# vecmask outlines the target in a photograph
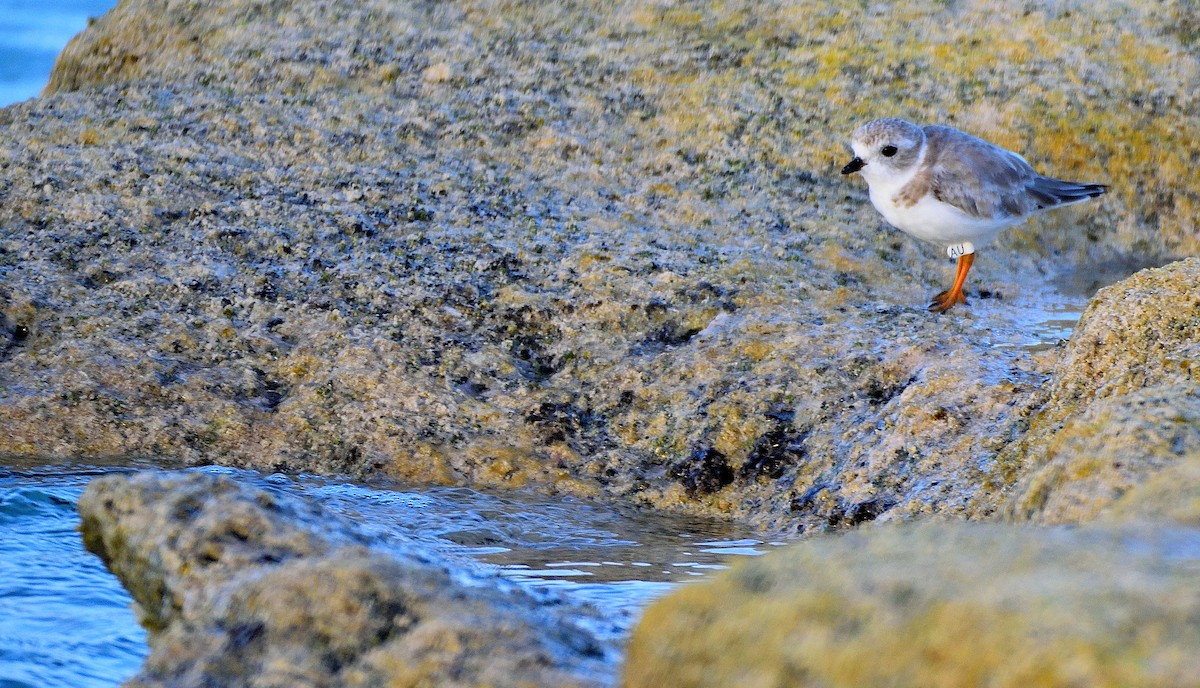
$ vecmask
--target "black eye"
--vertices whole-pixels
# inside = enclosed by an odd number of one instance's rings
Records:
[[[880,151],[883,156],[887,157],[891,157],[895,155],[898,151],[897,147],[893,145],[887,145],[882,147]]]

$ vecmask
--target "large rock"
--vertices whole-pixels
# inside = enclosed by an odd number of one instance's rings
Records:
[[[1200,259],[1190,258],[1159,269],[1145,270],[1098,293],[1084,314],[1050,382],[1048,402],[1032,421],[1028,432],[1002,452],[998,464],[1022,475],[1003,508],[1010,518],[1048,523],[1079,523],[1093,519],[1132,488],[1176,462],[1200,459],[1200,308]]]
[[[151,656],[129,686],[419,686],[594,686],[609,678],[604,646],[556,612],[545,608],[509,585],[454,572],[415,550],[405,555],[397,542],[384,553],[370,549],[352,526],[300,499],[204,474],[138,474],[100,478],[90,483],[79,503],[85,545],[103,559],[130,591],[151,634]]]
[[[1200,456],[1193,455],[1179,460],[1140,483],[1113,503],[1102,515],[1101,520],[1112,522],[1135,521],[1157,523],[1174,523],[1200,528]]]
[[[1108,1],[1030,11],[1027,3],[970,1],[906,7],[902,36],[889,5],[832,3],[799,9],[791,2],[660,4],[250,0],[124,0],[65,50],[45,97],[0,111],[0,351],[0,452],[61,457],[128,455],[502,487],[523,486],[745,518],[780,530],[811,531],[926,513],[985,516],[1019,471],[997,470],[996,455],[1026,427],[1055,356],[1032,358],[1019,347],[1040,318],[1055,271],[1107,260],[1149,261],[1195,251],[1193,150],[1200,120],[1188,6]],[[837,175],[853,127],[882,113],[960,125],[1025,153],[1050,174],[1113,183],[1106,199],[1032,222],[981,253],[970,284],[972,304],[939,318],[921,307],[950,277],[943,253],[886,228],[859,183]]]
[[[624,673],[624,686],[832,688],[885,685],[899,687],[956,686],[1034,687],[1069,686],[1200,686],[1200,591],[1194,581],[1200,558],[1200,530],[1179,528],[1057,529],[949,523],[869,528],[842,536],[817,538],[737,565],[708,582],[685,586],[650,607],[633,636]]]

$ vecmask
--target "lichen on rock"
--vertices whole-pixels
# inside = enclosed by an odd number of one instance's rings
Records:
[[[1099,294],[1069,344],[1034,356],[1019,346],[1064,271],[1097,283],[1100,266],[1159,265],[1196,252],[1200,187],[1193,172],[1200,129],[1196,13],[1186,2],[943,3],[627,2],[124,0],[64,50],[44,96],[0,111],[0,453],[67,458],[129,456],[573,494],[742,519],[776,532],[809,534],[921,517],[1079,522],[1094,518],[1158,522],[1129,536],[1155,546],[1169,536],[1163,522],[1195,525],[1196,259],[1144,272]],[[634,646],[633,668],[652,654],[689,659],[646,670],[645,677],[762,678],[780,665],[738,663],[765,653],[796,660],[779,676],[870,683],[971,684],[988,671],[1015,686],[1081,677],[1088,685],[1195,676],[1195,631],[1159,593],[1194,616],[1195,596],[1173,566],[1123,561],[1123,534],[961,525],[878,531],[810,543],[719,579],[747,608],[697,585],[677,619],[653,611]],[[252,674],[269,684],[416,682],[460,675],[569,684],[588,680],[546,659],[546,647],[581,647],[522,611],[494,617],[496,594],[455,618],[428,616],[447,580],[433,569],[383,559],[292,505],[276,527],[271,507],[228,485],[160,487],[139,477],[122,499],[94,499],[122,483],[98,482],[85,501],[85,537],[125,578],[157,636],[146,685]],[[979,253],[967,306],[940,318],[921,306],[947,278],[939,253],[887,228],[858,186],[836,174],[851,130],[881,115],[957,126],[1024,154],[1045,173],[1112,185],[1102,201],[1033,220]],[[654,628],[709,629],[698,610],[733,614],[712,645],[655,648]],[[136,495],[195,493],[167,514]],[[757,590],[806,573],[786,590],[793,607]],[[167,526],[215,503],[230,509],[183,527]],[[464,668],[454,645],[500,659]],[[1013,606],[1044,607],[1045,615],[1021,616]]]
[[[1051,380],[1047,402],[1032,421],[1030,431],[1004,450],[999,463],[1022,473],[1003,508],[1008,517],[1048,523],[1089,522],[1139,484],[1174,464],[1200,457],[1200,319],[1200,260],[1188,259],[1157,269],[1143,271],[1098,293],[1083,316]]]

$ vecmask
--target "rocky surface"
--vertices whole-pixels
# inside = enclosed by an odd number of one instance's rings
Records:
[[[809,533],[921,517],[1102,523],[1076,530],[957,523],[871,528],[840,538],[816,538],[679,592],[651,610],[633,643],[626,681],[858,685],[1182,685],[1196,677],[1198,603],[1188,574],[1197,561],[1197,260],[1147,271],[1099,293],[1068,344],[1033,353],[1028,332],[1074,284],[1075,296],[1199,250],[1194,151],[1200,149],[1200,16],[1188,2],[806,4],[767,2],[682,3],[330,2],[315,0],[124,0],[67,47],[44,97],[0,110],[0,453],[77,459],[126,456],[565,493],[744,519],[779,532]],[[98,482],[82,505],[88,542],[123,576],[154,632],[154,653],[137,681],[151,686],[256,676],[263,685],[488,682],[591,683],[595,645],[501,589],[464,590],[429,561],[384,557],[309,507],[229,484],[143,477]],[[848,135],[861,121],[887,115],[957,125],[1022,153],[1047,174],[1113,185],[1108,197],[1027,223],[980,252],[969,286],[970,305],[936,317],[922,306],[950,277],[942,253],[885,227],[859,181],[838,176]]]
[[[1151,475],[1128,492],[1124,494],[1102,513],[1100,520],[1118,523],[1132,521],[1155,523],[1171,523],[1200,528],[1200,456],[1192,454]]]
[[[1197,198],[1189,152],[1197,148],[1195,17],[1187,3],[1102,2],[1032,11],[1023,3],[966,2],[895,9],[912,29],[899,38],[883,5],[800,9],[784,2],[715,4],[428,2],[327,3],[314,0],[125,0],[67,47],[44,97],[0,111],[0,309],[6,318],[0,369],[0,452],[65,457],[136,455],[284,470],[386,475],[410,481],[541,489],[742,518],[777,530],[806,532],[927,513],[987,517],[1021,469],[996,459],[1046,399],[1040,392],[1058,357],[1021,350],[1060,270],[1095,276],[1103,265],[1142,265],[1194,251]],[[942,252],[887,229],[858,181],[841,178],[846,136],[859,122],[882,114],[956,124],[1020,151],[1050,174],[1114,184],[1108,198],[1031,222],[981,253],[969,285],[970,305],[938,318],[921,307],[951,276]]]
[[[1190,259],[1141,273],[1097,293],[1058,361],[1025,432],[999,453],[996,475],[1016,474],[1011,490],[984,495],[1010,521],[1086,524],[1076,529],[1034,528],[1027,525],[944,523],[873,528],[796,544],[699,585],[685,587],[649,609],[635,632],[625,671],[626,686],[859,686],[863,685],[1118,686],[1200,686],[1200,599],[1193,582],[1200,559],[1200,381],[1196,376],[1200,335],[1200,260]]]
[[[1003,508],[1010,518],[1047,523],[1076,523],[1090,521],[1132,488],[1176,462],[1200,459],[1200,306],[1200,260],[1192,258],[1138,274],[1100,292],[1088,306],[1048,385],[1048,401],[1031,423],[1029,431],[1003,451],[997,464],[1023,474]]]
[[[209,474],[140,474],[99,478],[89,485],[79,503],[84,541],[122,581],[136,601],[145,626],[151,631],[151,656],[129,687],[226,685],[282,686],[596,686],[607,682],[611,670],[604,645],[565,619],[566,610],[546,608],[504,582],[452,572],[412,547],[407,555],[396,541],[385,552],[367,547],[368,541],[350,525],[298,497],[268,491]]]
[[[684,586],[649,609],[630,644],[624,686],[828,686],[951,686],[984,685],[1000,687],[1101,686],[1200,686],[1200,596],[1194,582],[1200,555],[1200,534],[1194,529],[1151,527],[1058,529],[958,523],[869,527],[843,536],[824,536],[738,565],[705,584]]]

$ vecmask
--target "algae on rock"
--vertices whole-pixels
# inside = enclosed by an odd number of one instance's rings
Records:
[[[1196,253],[1200,191],[1191,157],[1200,146],[1200,61],[1185,4],[1114,0],[1035,7],[1018,1],[909,4],[742,2],[673,4],[201,0],[124,0],[64,50],[45,96],[0,111],[0,452],[78,458],[131,454],[277,470],[387,475],[410,481],[540,489],[741,518],[776,530],[805,533],[922,515],[1076,521],[1094,516],[1193,519],[1189,482],[1156,512],[1165,481],[1195,479],[1195,352],[1195,260],[1144,273],[1101,294],[1068,347],[1034,357],[1019,348],[1056,272],[1114,261],[1144,264]],[[1196,676],[1195,590],[1177,566],[1131,552],[1121,532],[1157,551],[1173,546],[1170,529],[1075,532],[957,525],[874,531],[807,543],[680,592],[652,610],[634,643],[627,680],[811,680],[958,685],[991,671],[1002,681],[1168,681]],[[423,666],[431,682],[464,672],[490,681],[586,683],[587,639],[482,590],[462,616],[440,617],[446,577],[432,568],[384,560],[290,506],[276,528],[271,504],[226,484],[100,481],[83,501],[87,540],[125,577],[159,637],[142,678],[148,685],[256,672],[272,685],[301,679],[369,684]],[[1025,154],[1049,173],[1112,183],[1104,201],[1015,228],[978,260],[970,307],[940,318],[921,309],[922,297],[945,279],[939,253],[884,227],[863,193],[835,174],[851,130],[881,114],[955,125]],[[1085,600],[1074,575],[1098,582]],[[700,628],[713,635],[664,646]],[[478,654],[442,653],[456,643]]]
[[[1131,489],[1172,464],[1200,457],[1200,306],[1200,259],[1193,258],[1139,273],[1098,293],[1081,319],[1050,382],[1048,402],[1031,422],[1030,431],[1003,450],[999,464],[1021,475],[1002,508],[1010,518],[1048,523],[1089,522]]]
[[[46,96],[0,111],[0,257],[5,315],[23,339],[0,356],[0,452],[65,457],[135,455],[283,470],[387,475],[410,481],[541,489],[742,518],[778,530],[806,532],[927,513],[985,517],[1017,471],[997,470],[997,457],[1039,406],[1048,368],[1017,347],[1055,269],[1131,255],[1150,260],[1194,251],[1197,194],[1187,155],[1197,147],[1197,59],[1175,27],[1178,8],[1115,0],[1030,11],[1025,2],[972,2],[898,7],[909,29],[897,37],[891,12],[858,4],[698,3],[679,7],[638,3],[361,2],[124,0],[64,50]],[[990,295],[945,319],[924,313],[920,301],[948,270],[936,252],[884,227],[859,189],[835,174],[850,130],[881,113],[955,124],[1027,154],[1056,175],[1114,181],[1114,193],[1098,205],[1032,223],[1006,236],[975,268]]]

